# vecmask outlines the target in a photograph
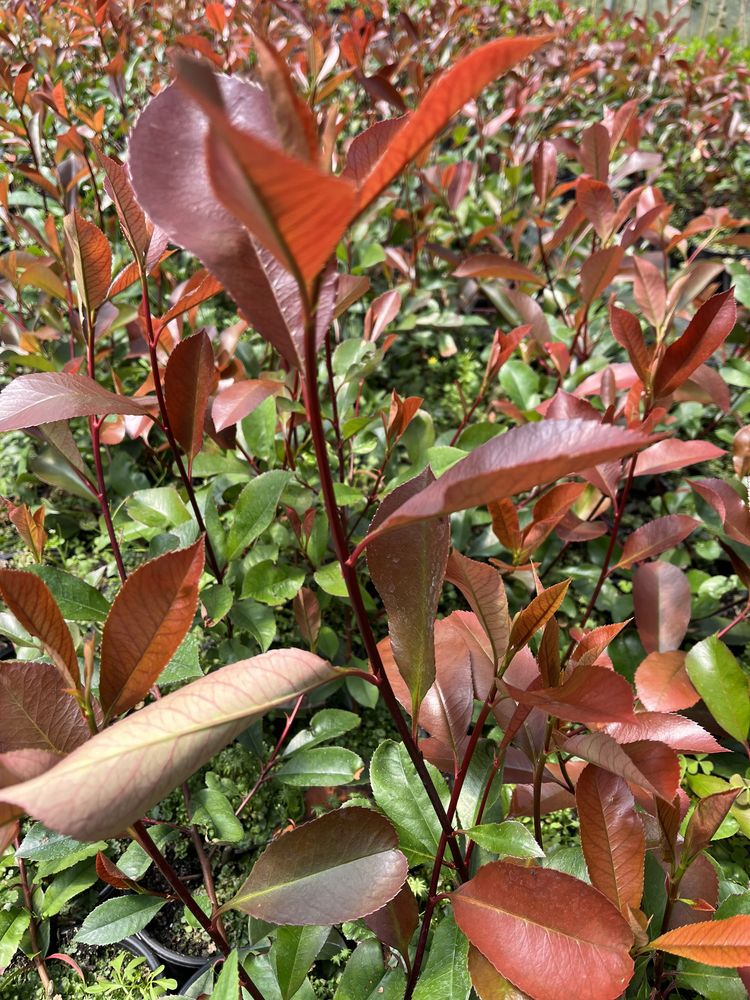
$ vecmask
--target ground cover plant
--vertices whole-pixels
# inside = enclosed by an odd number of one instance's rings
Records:
[[[743,647],[750,636],[750,362],[747,357],[748,74],[740,55],[724,44],[685,49],[675,17],[598,16],[558,3],[365,5],[180,3],[13,4],[0,15],[0,127],[3,131],[0,422],[5,519],[0,570],[0,996],[229,997],[419,1000],[743,998],[750,980],[750,695]]]

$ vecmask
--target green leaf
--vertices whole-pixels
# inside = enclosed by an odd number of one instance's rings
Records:
[[[78,622],[101,622],[105,620],[110,609],[110,604],[102,594],[89,584],[68,573],[53,567],[42,565],[31,565],[26,568],[41,578],[51,591],[65,619]]]
[[[514,404],[523,410],[533,409],[538,403],[539,378],[532,368],[521,360],[511,358],[503,364],[500,373],[500,381],[503,388]]]
[[[341,568],[339,562],[333,562],[322,567],[314,573],[314,579],[321,589],[332,596],[348,598],[348,590],[342,574]]]
[[[30,923],[30,915],[27,909],[14,909],[6,910],[0,909],[0,970],[5,970],[13,958]]]
[[[405,975],[401,967],[386,971],[383,962],[381,945],[375,940],[370,938],[360,943],[348,961],[334,996],[334,1000],[402,1000],[405,986]]]
[[[117,865],[126,876],[137,881],[143,876],[152,864],[152,859],[136,841],[132,841],[116,861]],[[179,831],[170,826],[160,824],[149,827],[149,833],[156,846],[161,850],[169,843],[177,839],[180,835]]]
[[[234,508],[234,515],[229,531],[227,542],[227,557],[230,561],[236,557],[266,530],[274,519],[277,507],[291,474],[280,469],[264,473],[252,480],[244,487]]]
[[[692,990],[707,1000],[746,1000],[747,993],[743,984],[735,970],[705,965],[682,958],[678,963],[678,971],[676,979],[677,986],[685,989]]]
[[[277,422],[276,409],[276,400],[272,396],[262,402],[255,410],[241,421],[240,428],[249,452],[255,458],[271,462],[275,456],[275,435]]]
[[[286,565],[280,566],[276,565],[270,560],[264,560],[248,568],[243,583],[243,594],[270,606],[277,606],[288,602],[292,600],[304,583],[305,570]]]
[[[239,986],[239,969],[238,954],[236,950],[232,950],[224,962],[211,994],[212,1000],[237,1000],[240,995]]]
[[[234,843],[241,841],[244,836],[244,831],[241,823],[235,815],[234,811],[227,797],[220,791],[208,788],[199,790],[191,796],[191,811],[193,823],[212,826],[216,833],[216,839],[221,842]]]
[[[716,721],[728,733],[740,742],[746,741],[750,725],[750,695],[748,691],[748,679],[734,656],[725,644],[715,636],[710,636],[692,648],[687,656],[685,665],[690,679]]]
[[[527,858],[544,857],[544,852],[539,846],[528,828],[518,821],[507,821],[500,823],[489,823],[473,827],[464,831],[467,836],[485,850],[497,855],[519,858]]]
[[[43,823],[37,822],[30,828],[16,852],[16,856],[36,863],[38,877],[45,877],[58,873],[75,865],[80,861],[93,856],[108,846],[103,840],[96,843],[82,843],[74,839],[48,829]]]
[[[387,739],[376,750],[370,764],[370,780],[375,800],[378,806],[391,821],[398,832],[400,846],[412,864],[433,862],[442,831],[431,803],[404,746]],[[426,764],[443,803],[447,805],[449,798],[448,789],[443,778],[435,768]]]
[[[364,763],[358,755],[347,749],[339,747],[322,747],[315,749],[303,749],[285,761],[274,773],[274,777],[283,784],[298,787],[324,787],[352,783],[356,776],[364,767]]]
[[[365,500],[361,492],[345,483],[334,482],[334,491],[337,505],[341,507],[352,506],[359,502]]]
[[[94,945],[116,944],[124,938],[143,930],[164,905],[166,901],[162,898],[144,895],[125,895],[105,901],[88,914],[73,940],[78,943]]]
[[[200,666],[199,655],[199,641],[197,635],[193,633],[188,633],[176,651],[159,676],[158,683],[162,685],[181,683],[203,676]]]
[[[267,652],[276,634],[276,622],[274,613],[271,608],[258,603],[250,598],[234,603],[230,616],[231,620],[238,628],[247,630],[253,637],[260,647],[262,652]]]
[[[208,587],[200,593],[200,600],[206,611],[207,615],[214,624],[220,621],[228,613],[232,606],[233,600],[233,593],[230,587],[225,584],[216,584]]]
[[[94,859],[90,858],[82,861],[59,874],[48,886],[45,890],[41,909],[41,914],[44,919],[56,915],[73,898],[97,882],[98,878]]]
[[[269,955],[271,964],[274,969],[283,1000],[291,1000],[301,987],[311,967],[327,938],[330,930],[329,926],[307,925],[309,926],[281,926],[277,929],[275,940]]]
[[[360,726],[361,721],[360,716],[355,713],[339,709],[323,709],[311,717],[309,728],[298,732],[285,748],[283,755],[288,756],[303,748],[309,749],[319,744],[336,738]]]
[[[413,1000],[433,1000],[439,996],[442,1000],[465,1000],[471,987],[467,964],[468,952],[468,941],[458,928],[452,916],[447,914],[442,920],[434,933],[427,961],[413,995]]]
[[[192,517],[188,509],[174,487],[169,486],[137,491],[128,498],[125,505],[128,513],[132,519],[149,527],[162,528],[167,528],[192,521]]]

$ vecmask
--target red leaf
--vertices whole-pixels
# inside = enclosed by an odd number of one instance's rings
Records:
[[[635,475],[655,475],[684,468],[690,465],[712,460],[726,454],[724,450],[707,441],[689,441],[673,439],[667,439],[650,446],[638,455],[636,462]]]
[[[670,563],[658,561],[637,567],[633,575],[633,597],[635,618],[640,639],[647,652],[666,652],[678,648],[684,637],[690,620],[691,608],[690,584],[682,570]]]
[[[653,652],[646,657],[636,670],[635,681],[638,697],[646,709],[657,712],[671,712],[691,707],[700,700],[700,696],[692,684],[685,668],[685,653],[676,651]]]
[[[108,391],[86,376],[47,372],[17,376],[0,393],[0,432],[20,429],[82,416],[90,416],[114,413],[145,415],[145,411],[138,401]]]
[[[603,181],[583,177],[578,180],[576,187],[576,200],[578,205],[588,221],[592,224],[598,236],[602,239],[606,239],[611,233],[614,221],[615,213],[614,200],[608,184]]]
[[[479,94],[486,86],[531,54],[550,39],[552,35],[541,35],[534,37],[497,39],[482,46],[460,60],[433,82],[417,108],[395,132],[390,134],[383,155],[372,164],[366,176],[360,176],[359,210],[366,208],[402,170],[448,123],[467,101]]]
[[[629,535],[625,542],[620,560],[612,569],[624,569],[650,558],[676,546],[688,536],[700,524],[697,520],[686,515],[673,514],[658,518],[641,526]]]
[[[482,867],[475,877],[458,888],[451,895],[456,921],[460,929],[505,978],[537,1000],[569,1000],[573,995],[581,1000],[614,1000],[622,994],[633,973],[633,962],[628,953],[634,941],[630,928],[612,904],[591,886],[553,869],[525,868],[509,862],[496,862]]]
[[[709,479],[690,483],[691,487],[709,504],[715,509],[721,520],[723,529],[729,537],[745,545],[750,545],[750,511],[735,490],[727,483],[718,479]]]
[[[652,353],[645,343],[640,323],[637,318],[631,313],[612,304],[610,310],[610,321],[613,335],[619,344],[626,349],[632,365],[641,381],[645,383],[648,377],[652,360]]]
[[[282,393],[285,389],[283,383],[266,379],[250,379],[236,382],[218,393],[212,405],[212,417],[216,430],[220,431],[239,422],[251,413],[268,397],[274,395]]]
[[[679,785],[680,769],[676,754],[664,744],[650,740],[638,741],[621,746],[609,733],[599,732],[566,738],[561,745],[566,752],[583,759],[617,775],[657,796],[671,802]]]
[[[202,537],[190,547],[164,554],[139,567],[126,581],[114,601],[104,626],[101,653],[100,698],[108,716],[122,714],[143,699],[179,646],[192,623],[197,606],[199,581],[204,562],[204,541]]]
[[[220,292],[222,288],[221,282],[208,273],[204,268],[193,274],[187,283],[184,291],[163,316],[159,317],[157,323],[159,327],[163,327],[174,318],[194,308]]]
[[[411,714],[415,724],[420,703],[435,680],[435,663],[433,627],[447,563],[450,541],[450,526],[447,518],[441,518],[435,526],[424,523],[409,524],[377,539],[369,546],[367,558],[372,581],[382,600],[388,614],[389,631],[394,657],[411,693]],[[418,476],[398,487],[384,499],[370,525],[370,530],[375,531],[389,518],[393,511],[434,484],[434,477],[429,467]]]
[[[553,143],[543,139],[538,145],[532,161],[532,175],[535,192],[540,201],[544,203],[554,187],[557,174],[557,152]]]
[[[105,189],[115,204],[121,226],[134,254],[138,258],[143,258],[148,250],[151,234],[146,218],[135,197],[126,167],[107,156],[95,145],[96,156],[106,175]]]
[[[79,298],[87,312],[93,313],[105,299],[110,285],[112,260],[110,246],[104,234],[93,224],[82,218],[75,208],[72,213],[64,217],[64,230],[73,255],[74,271]]]
[[[523,690],[501,681],[501,686],[516,702],[541,708],[548,714],[568,721],[592,724],[631,719],[633,714],[633,695],[627,680],[606,667],[590,665],[578,667],[566,678],[561,686],[545,689]]]
[[[90,734],[79,706],[56,667],[49,663],[19,662],[4,662],[0,664],[0,717],[3,721],[0,737],[0,749],[2,753],[30,749],[40,750],[63,756],[87,740]]]
[[[498,972],[489,960],[474,946],[470,944],[468,956],[468,968],[472,984],[479,1000],[529,1000],[527,994],[523,994]]]
[[[683,850],[683,856],[690,858],[694,857],[707,847],[729,812],[740,792],[741,788],[733,788],[700,798],[686,828]]]
[[[170,425],[177,441],[186,453],[190,463],[202,448],[204,421],[209,396],[215,379],[213,350],[207,332],[200,331],[177,344],[169,358],[164,375],[165,401]]]
[[[584,263],[581,269],[580,290],[584,306],[590,306],[593,301],[604,292],[620,269],[624,252],[622,246],[612,246],[593,253]]]
[[[637,303],[648,323],[658,330],[662,329],[667,310],[667,292],[663,272],[649,261],[634,255],[633,260],[635,270],[634,295]]]
[[[512,429],[481,445],[451,468],[438,480],[404,503],[378,527],[390,530],[400,525],[446,514],[510,496],[600,463],[616,459],[637,450],[648,441],[647,436],[608,425],[599,425],[587,420],[574,419],[537,422]]]
[[[518,650],[522,649],[539,629],[543,628],[556,612],[562,603],[569,587],[570,580],[564,580],[541,591],[513,620],[509,644],[513,649]]]
[[[95,865],[97,874],[100,880],[118,889],[132,891],[138,888],[137,882],[125,875],[113,861],[100,851],[96,855]]]
[[[709,921],[678,927],[656,938],[651,944],[651,948],[704,964],[725,968],[750,965],[750,916],[739,915],[720,920]]]
[[[406,883],[396,896],[382,908],[364,917],[364,922],[375,934],[379,941],[407,956],[409,943],[420,918],[417,903],[410,886]]]
[[[629,622],[629,621],[620,622],[609,625],[601,626],[590,631],[578,641],[571,654],[571,664],[582,666],[595,663],[613,640]]]
[[[657,370],[653,387],[655,396],[667,396],[676,390],[702,364],[719,348],[733,328],[736,320],[736,307],[733,288],[712,297],[700,307],[680,338],[668,347]]]
[[[635,809],[634,798],[625,781],[618,776],[590,764],[583,769],[576,785],[576,803],[581,825],[581,843],[592,884],[609,898],[627,918],[628,907],[635,909],[640,907],[644,884],[645,840],[643,825]]]
[[[481,623],[490,642],[496,667],[501,663],[507,649],[510,630],[510,624],[505,589],[502,576],[490,565],[469,559],[453,548],[447,564],[446,579],[460,590]]]
[[[66,685],[71,688],[77,687],[80,682],[78,663],[71,635],[60,611],[48,587],[34,573],[18,570],[0,569],[0,595],[11,612],[27,632],[39,639],[60,672]]]
[[[579,153],[579,157],[582,167],[591,177],[601,181],[606,181],[609,173],[609,161],[611,140],[606,127],[600,123],[596,122],[586,128],[583,133]]]
[[[679,751],[689,753],[716,753],[725,751],[708,732],[692,720],[678,714],[654,712],[637,713],[627,722],[610,724],[605,727],[606,731],[621,744],[629,744],[641,741],[656,741]]]
[[[484,253],[476,255],[465,260],[461,264],[454,272],[454,277],[499,278],[519,282],[529,282],[540,286],[545,284],[545,279],[537,275],[528,268],[511,258],[495,254]]]

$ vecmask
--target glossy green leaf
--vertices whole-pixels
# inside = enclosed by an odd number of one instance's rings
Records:
[[[264,560],[248,568],[243,583],[243,594],[269,606],[276,606],[287,603],[293,599],[303,585],[305,578],[305,570],[287,565],[277,565],[271,560]]]
[[[78,944],[101,945],[116,944],[126,937],[143,930],[165,904],[165,899],[146,895],[124,895],[107,900],[98,906],[87,915],[74,939]]]
[[[348,597],[348,590],[344,580],[340,565],[337,561],[326,565],[317,570],[314,574],[314,578],[319,587],[327,593],[333,596],[340,597]]]
[[[230,561],[236,557],[266,530],[274,519],[277,507],[291,474],[285,471],[275,470],[262,474],[249,482],[242,491],[234,509],[234,513],[227,540],[227,557]]]
[[[42,877],[55,874],[73,866],[82,860],[93,856],[100,850],[104,850],[107,846],[104,841],[93,843],[83,843],[47,828],[43,823],[34,823],[24,837],[16,852],[17,856],[34,862],[37,866],[37,871]]]
[[[223,793],[217,790],[209,788],[203,788],[194,793],[191,797],[191,816],[193,823],[204,825],[212,827],[215,833],[215,839],[222,842],[233,843],[241,841],[244,836],[244,830],[229,801]]]
[[[272,609],[251,599],[245,599],[235,603],[229,617],[238,628],[247,630],[253,637],[263,652],[267,652],[276,634],[276,619]]]
[[[438,996],[443,1000],[466,1000],[471,984],[467,964],[469,942],[457,926],[452,915],[445,915],[434,932],[427,960],[413,995],[415,1000],[432,1000]]]
[[[25,909],[14,908],[6,910],[0,910],[0,970],[5,970],[13,958],[30,923],[30,913]]]
[[[364,768],[364,763],[358,755],[347,749],[339,747],[320,747],[312,749],[303,749],[287,759],[274,773],[274,777],[283,784],[298,787],[326,787],[351,783]]]
[[[291,1000],[302,986],[307,974],[329,935],[330,926],[282,926],[278,928],[269,957],[276,976],[283,1000]]]
[[[288,743],[283,752],[285,757],[303,748],[309,749],[319,744],[336,738],[359,727],[361,723],[361,717],[355,713],[339,709],[321,709],[311,718],[309,728],[299,731]]]
[[[41,910],[41,917],[46,918],[56,915],[73,898],[98,881],[94,858],[89,858],[60,873],[45,889]]]
[[[748,678],[727,646],[715,636],[711,636],[693,647],[687,655],[685,666],[691,681],[715,719],[724,730],[736,739],[742,742],[746,740],[750,726],[750,695],[748,691]]]
[[[375,939],[369,939],[360,943],[347,963],[334,996],[334,1000],[403,1000],[405,981],[405,974],[400,967],[386,971],[384,967],[381,947]]]
[[[465,831],[465,835],[484,849],[496,855],[520,858],[544,857],[544,851],[540,848],[530,830],[520,822],[511,820],[500,823],[488,823],[473,827]]]
[[[236,1000],[240,997],[239,966],[238,954],[236,950],[232,950],[223,963],[211,994],[212,1000]]]
[[[52,593],[65,619],[78,622],[100,622],[105,620],[110,609],[110,604],[102,594],[88,583],[68,573],[51,566],[41,565],[31,565],[27,568],[44,581]]]

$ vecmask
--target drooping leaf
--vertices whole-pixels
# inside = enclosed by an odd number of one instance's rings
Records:
[[[44,372],[17,376],[0,393],[0,432],[25,428],[77,417],[116,413],[142,415],[146,412],[138,401],[108,391],[86,376],[52,372]]]
[[[276,650],[220,668],[106,728],[43,775],[1,791],[0,798],[42,819],[51,828],[83,840],[117,836],[247,727],[253,719],[334,678],[341,672],[313,654],[300,650]]]
[[[3,721],[0,730],[0,752],[30,749],[42,750],[62,756],[70,752],[87,740],[90,734],[77,701],[69,692],[68,686],[55,666],[45,663],[0,661],[0,717]]]
[[[69,687],[76,687],[79,682],[78,662],[70,632],[50,591],[44,582],[33,573],[19,570],[0,569],[0,596],[16,619],[27,632],[40,640]]]
[[[203,440],[204,420],[209,396],[214,378],[214,359],[210,340],[205,329],[179,342],[169,357],[164,376],[165,399],[169,422],[177,442],[186,453],[190,462],[201,449]]]
[[[750,915],[738,915],[724,919],[690,924],[676,928],[656,938],[650,945],[653,950],[659,950],[708,965],[724,968],[740,967],[750,965]]]
[[[568,420],[549,420],[523,425],[492,438],[455,464],[436,481],[404,503],[378,526],[381,530],[391,530],[401,525],[436,517],[510,496],[603,462],[611,461],[636,451],[649,442],[647,436],[608,425],[600,425],[589,420],[572,419]]]
[[[65,235],[73,256],[74,271],[79,299],[85,312],[91,314],[97,309],[106,298],[111,278],[112,257],[108,240],[98,227],[84,219],[75,208],[64,220]]]
[[[522,649],[539,629],[543,628],[558,610],[564,599],[571,581],[566,580],[546,588],[532,600],[528,606],[519,613],[513,621],[509,641],[510,647],[515,650]]]
[[[373,541],[368,548],[367,560],[373,583],[379,593],[387,612],[391,645],[396,662],[411,694],[411,715],[416,724],[419,706],[435,679],[434,622],[447,564],[450,539],[450,527],[447,518],[439,518],[436,524],[409,524]],[[383,501],[371,523],[370,531],[377,530],[403,504],[421,495],[436,482],[430,469],[426,469],[420,475],[397,488]]]
[[[219,392],[213,403],[211,413],[216,430],[220,431],[239,422],[251,413],[266,399],[283,391],[284,387],[282,383],[268,379],[248,379],[236,382]]]
[[[679,763],[675,752],[664,744],[655,741],[643,740],[620,745],[613,737],[603,732],[567,737],[561,745],[564,750],[649,791],[671,803],[676,793],[680,776]]]
[[[220,910],[238,909],[256,918],[284,924],[332,924],[357,919],[382,907],[399,892],[407,877],[407,861],[399,850],[396,832],[384,817],[370,810],[353,807],[334,811],[301,826],[273,842],[257,861],[249,877],[234,896]]]
[[[454,272],[454,277],[498,278],[520,282],[528,282],[538,285],[544,285],[546,280],[512,258],[490,253],[475,255],[463,261]]]
[[[358,177],[360,210],[370,204],[401,171],[448,123],[467,101],[478,94],[485,86],[506,72],[514,65],[529,56],[549,39],[548,34],[534,37],[499,39],[477,48],[440,76],[430,87],[417,108],[396,131],[389,130],[382,154]],[[379,123],[380,129],[389,123]]]
[[[624,779],[589,763],[583,770],[576,785],[576,801],[581,827],[581,842],[591,883],[608,897],[627,918],[629,908],[639,909],[644,886],[645,840],[643,824],[635,809],[634,798]]]
[[[484,628],[492,648],[494,663],[498,666],[502,661],[508,646],[510,627],[506,594],[502,576],[490,565],[472,560],[452,549],[447,565],[446,579],[459,588]]]
[[[635,683],[638,696],[645,709],[657,712],[672,712],[691,707],[700,700],[700,696],[691,682],[685,666],[686,654],[677,650],[667,652],[652,652],[642,662],[635,672]]]
[[[684,638],[690,620],[691,608],[690,584],[682,569],[672,564],[660,560],[636,567],[633,576],[633,598],[635,617],[640,639],[647,652],[668,652],[677,649]]]
[[[365,916],[364,922],[376,935],[379,941],[407,956],[410,941],[419,921],[419,914],[417,902],[409,885],[405,884],[395,897],[379,909]]]
[[[204,541],[202,537],[190,547],[166,553],[143,565],[129,576],[115,600],[104,626],[101,653],[100,696],[103,708],[111,716],[122,714],[143,699],[174,654],[190,628],[197,608],[199,581],[204,562]]]
[[[746,741],[750,724],[750,696],[747,677],[729,648],[717,636],[710,636],[690,649],[685,662],[686,670],[693,685],[720,726],[733,737],[741,742]]]
[[[682,541],[700,524],[697,520],[686,515],[673,514],[661,517],[642,525],[630,534],[625,541],[621,557],[617,564],[612,569],[624,569],[650,558],[678,545]]]
[[[499,861],[483,866],[476,876],[453,892],[451,897],[457,923],[469,939],[505,978],[537,1000],[570,1000],[571,995],[593,1000],[614,1000],[622,994],[633,973],[633,962],[628,953],[634,941],[630,928],[614,906],[596,890],[575,878],[552,869],[524,868],[512,863]]]
[[[436,997],[446,1000],[465,1000],[471,986],[467,965],[468,941],[457,925],[452,915],[448,914],[442,918],[433,935],[429,953],[413,994],[415,1000],[431,1000]]]
[[[733,328],[736,320],[736,307],[733,288],[713,296],[699,308],[682,335],[666,349],[654,379],[654,395],[666,396],[673,392],[689,378],[695,370],[709,358],[722,344]]]

